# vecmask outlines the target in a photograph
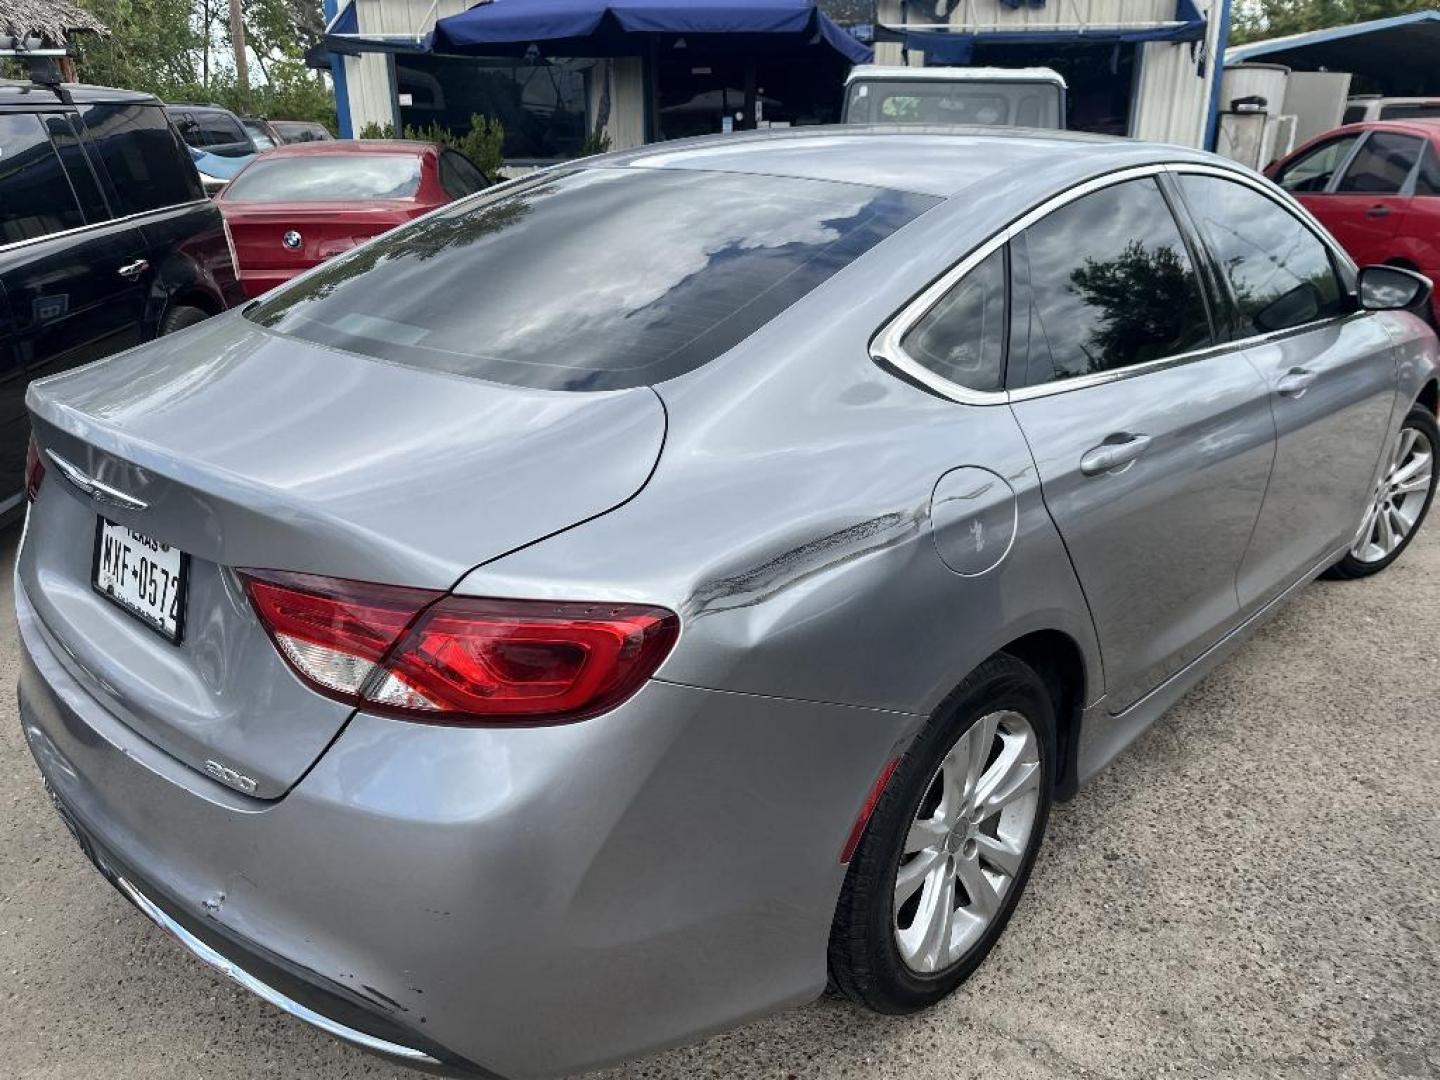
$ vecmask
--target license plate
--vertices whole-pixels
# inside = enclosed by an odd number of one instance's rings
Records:
[[[178,643],[182,636],[190,557],[177,548],[150,538],[134,530],[100,518],[97,524],[92,584],[97,591],[173,643]]]

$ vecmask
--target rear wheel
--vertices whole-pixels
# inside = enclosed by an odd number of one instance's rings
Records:
[[[1329,571],[1330,577],[1357,578],[1377,573],[1390,565],[1404,551],[1424,521],[1434,497],[1437,479],[1436,453],[1440,446],[1440,434],[1435,415],[1425,406],[1418,404],[1412,407],[1401,428],[1382,477],[1354,544],[1346,556]]]
[[[209,313],[202,309],[191,305],[178,304],[171,307],[162,320],[160,331],[161,336],[173,333],[203,321],[209,317]]]
[[[1041,678],[1025,664],[1002,653],[979,667],[943,706],[901,761],[872,817],[847,873],[831,934],[829,964],[832,983],[852,1000],[883,1013],[907,1013],[928,1007],[955,990],[984,959],[1003,930],[1025,886],[1043,834],[1051,802],[1054,771],[1054,709]]]

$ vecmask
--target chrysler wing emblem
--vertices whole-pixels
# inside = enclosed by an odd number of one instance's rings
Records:
[[[147,503],[108,485],[90,476],[52,450],[48,450],[47,455],[71,484],[95,501],[131,510],[144,510],[148,507]]]

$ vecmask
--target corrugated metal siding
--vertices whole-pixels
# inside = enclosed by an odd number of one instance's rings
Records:
[[[1140,46],[1140,71],[1135,111],[1131,119],[1131,133],[1135,138],[1198,147],[1204,140],[1208,97],[1208,80],[1198,76],[1191,43],[1152,43]]]
[[[961,0],[949,16],[949,25],[955,29],[1002,28],[1007,30],[1042,29],[1077,25],[1110,26],[1171,21],[1175,19],[1176,7],[1175,0],[1050,0],[1043,7],[1033,8],[1027,5],[1013,10],[991,0]],[[877,21],[895,28],[905,21],[901,0],[877,0]],[[924,8],[912,4],[908,18],[909,23],[934,24],[943,21]]]

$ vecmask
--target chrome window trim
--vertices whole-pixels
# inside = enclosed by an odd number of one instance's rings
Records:
[[[47,242],[54,240],[162,214],[214,204],[210,198],[201,198],[192,201],[170,205],[119,217],[114,217],[77,227],[5,244],[0,244],[0,254]]]
[[[1199,162],[1163,162],[1125,168],[1088,179],[1044,201],[989,237],[903,306],[882,327],[870,344],[871,359],[889,366],[945,398],[961,404],[990,406],[1022,401],[1098,386],[1238,351],[1371,314],[1363,311],[1349,312],[1278,330],[1229,340],[1140,364],[1014,389],[980,391],[962,386],[934,373],[907,354],[899,343],[920,319],[968,273],[993,252],[1048,215],[1082,197],[1117,184],[1166,173],[1213,176],[1237,183],[1262,195],[1305,227],[1352,276],[1359,271],[1355,263],[1297,200],[1269,182],[1228,167]],[[1354,294],[1350,283],[1341,278],[1340,284],[1349,296]]]

